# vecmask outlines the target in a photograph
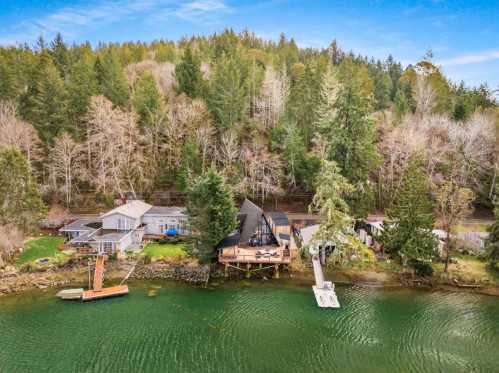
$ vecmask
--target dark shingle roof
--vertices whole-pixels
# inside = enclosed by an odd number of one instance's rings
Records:
[[[290,236],[289,234],[279,233],[279,237],[280,239],[290,241]]]
[[[262,209],[247,199],[246,199],[241,207],[240,212],[241,215],[244,215],[244,220],[243,218],[241,222],[240,233],[240,238],[239,240],[240,244],[247,244],[261,221],[263,213]]]
[[[266,214],[272,219],[276,226],[287,226],[289,225],[289,221],[287,215],[284,213],[280,211],[273,211],[275,212],[270,212]]]
[[[69,231],[93,231],[101,227],[102,226],[102,222],[100,218],[89,219],[87,218],[81,218],[83,219],[78,219],[64,226],[59,230],[60,232]]]

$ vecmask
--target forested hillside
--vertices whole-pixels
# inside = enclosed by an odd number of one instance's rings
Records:
[[[146,196],[157,190],[175,189],[184,191],[190,179],[213,166],[221,172],[237,194],[260,199],[313,191],[322,160],[336,161],[341,173],[355,189],[347,201],[355,215],[361,216],[370,211],[390,207],[413,154],[422,159],[429,189],[435,194],[447,183],[471,189],[476,204],[491,206],[498,167],[497,139],[499,108],[487,86],[472,89],[448,80],[433,62],[430,53],[414,66],[404,67],[392,57],[379,61],[345,52],[333,41],[328,49],[302,49],[284,36],[277,42],[263,40],[248,32],[237,34],[228,30],[209,37],[193,37],[174,42],[103,44],[94,49],[88,44],[69,46],[59,36],[49,43],[41,39],[35,47],[24,46],[0,48],[0,145],[14,145],[22,151],[46,201],[58,200],[70,206],[78,205],[82,194],[93,193],[97,200],[108,200],[133,192]]]

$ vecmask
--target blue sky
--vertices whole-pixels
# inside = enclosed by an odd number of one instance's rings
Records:
[[[67,41],[77,43],[89,40],[94,45],[100,41],[152,40],[159,38],[174,39],[195,34],[208,34],[231,27],[238,31],[248,28],[261,37],[277,39],[281,32],[295,39],[300,46],[325,47],[335,37],[343,48],[378,58],[385,58],[389,53],[405,64],[418,61],[429,47],[433,50],[435,60],[454,81],[464,80],[468,85],[477,85],[486,81],[493,90],[499,88],[499,0],[363,0],[114,0],[0,0],[0,45],[6,45],[21,42],[32,43],[42,33],[48,40],[57,32],[61,32]]]

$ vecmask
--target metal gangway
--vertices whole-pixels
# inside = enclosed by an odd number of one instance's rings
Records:
[[[310,248],[310,253],[312,257],[312,261],[314,273],[315,281],[316,284],[312,287],[318,306],[322,308],[341,308],[335,292],[335,288],[334,284],[330,281],[325,281],[320,261],[319,254],[319,247],[316,248]]]

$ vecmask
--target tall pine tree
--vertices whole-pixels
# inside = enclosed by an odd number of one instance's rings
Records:
[[[27,120],[34,124],[44,142],[48,143],[60,133],[65,130],[73,132],[68,116],[68,105],[66,88],[57,68],[47,50],[43,50],[38,57],[38,62],[34,69],[26,92],[22,104],[22,113]]]
[[[189,45],[185,50],[180,63],[175,67],[176,87],[177,94],[183,93],[192,98],[201,97],[204,92],[204,82],[201,70],[201,64],[199,58],[193,54]]]
[[[356,63],[351,58],[345,58],[341,64],[337,73],[330,71],[325,76],[321,91],[321,101],[317,109],[317,127],[329,143],[329,159],[335,160],[342,171],[342,173],[357,190],[348,200],[354,214],[358,216],[365,216],[372,205],[372,189],[369,183],[369,173],[375,168],[379,157],[374,142],[374,127],[369,115],[372,113],[373,93],[372,83],[368,75],[367,68]]]
[[[435,223],[434,208],[433,204],[429,198],[429,192],[425,175],[418,158],[413,158],[403,176],[400,187],[392,207],[387,212],[388,220],[384,224],[385,229],[382,236],[382,240],[388,251],[405,259],[417,269],[421,264],[430,262],[436,255],[437,240],[432,231]]]
[[[80,136],[84,135],[83,125],[90,103],[91,97],[97,94],[97,80],[94,68],[95,60],[89,45],[83,46],[75,53],[77,60],[71,67],[67,81],[68,98],[69,104],[68,110],[70,119],[74,127],[76,127],[76,134]]]
[[[4,225],[9,224],[13,224],[23,231],[28,232],[37,231],[39,222],[46,212],[46,207],[43,202],[37,185],[30,172],[30,168],[26,158],[17,148],[0,148],[0,224]]]
[[[218,125],[222,130],[233,128],[236,123],[243,122],[247,119],[248,99],[248,90],[244,75],[241,69],[239,60],[234,57],[226,57],[220,59],[216,64],[214,73],[210,85],[210,90],[208,100],[208,106]]]
[[[124,107],[128,104],[129,98],[129,87],[121,64],[116,54],[112,49],[109,49],[104,52],[102,56],[97,57],[95,67],[99,89],[100,93],[107,97],[114,105]]]
[[[214,257],[216,245],[236,228],[237,222],[237,210],[234,204],[232,192],[223,179],[214,169],[209,169],[205,174],[197,177],[187,191],[187,212],[191,228],[200,233],[196,237],[196,254],[201,260],[206,261]]]
[[[147,126],[152,123],[153,115],[159,110],[161,103],[161,97],[154,78],[150,72],[146,71],[140,77],[136,84],[133,100],[133,106],[139,118],[139,123],[143,126]]]

